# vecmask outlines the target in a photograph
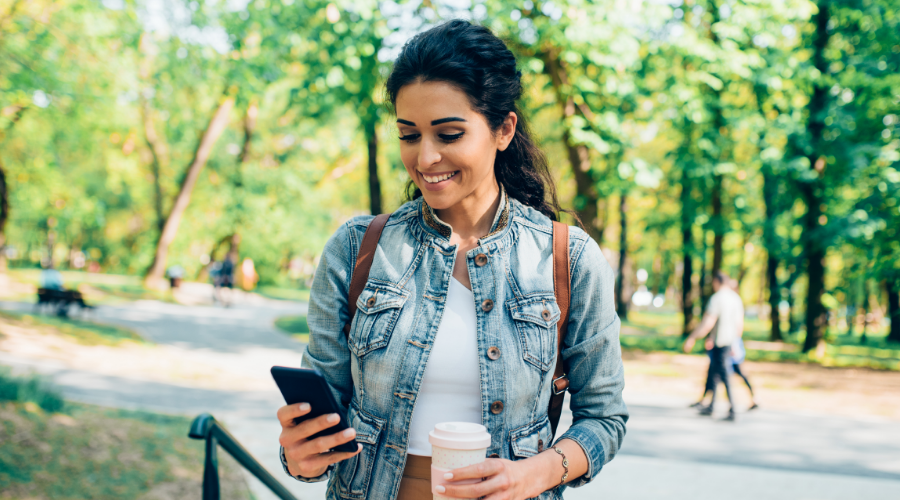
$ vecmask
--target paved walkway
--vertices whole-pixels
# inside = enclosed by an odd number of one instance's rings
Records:
[[[900,427],[894,422],[875,419],[856,419],[762,411],[744,415],[738,424],[700,417],[686,408],[687,400],[649,398],[625,393],[632,414],[625,443],[617,458],[587,487],[567,490],[564,497],[570,500],[607,499],[718,499],[724,494],[733,499],[816,500],[863,498],[871,500],[900,498]],[[277,452],[278,423],[272,415],[283,402],[273,383],[271,390],[251,391],[211,390],[73,370],[60,363],[14,357],[0,351],[0,364],[48,373],[70,399],[97,404],[192,415],[207,411],[218,417],[255,456],[302,499],[323,498],[323,485],[304,485],[281,475]],[[208,358],[218,353],[233,362],[236,354],[267,352],[274,364],[297,365],[302,346],[269,326],[275,316],[304,312],[303,304],[272,302],[228,309],[208,307],[187,307],[144,301],[127,306],[98,308],[96,319],[130,326],[154,342],[192,348]],[[258,499],[275,498],[252,479],[251,488]],[[24,305],[0,302],[0,309],[21,309]],[[562,428],[572,420],[568,412],[563,415]]]

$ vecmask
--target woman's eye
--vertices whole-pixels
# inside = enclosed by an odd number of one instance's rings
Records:
[[[399,137],[399,140],[404,141],[410,143],[416,142],[419,138],[421,134],[408,134]]]
[[[460,132],[460,133],[450,135],[448,134],[439,134],[439,136],[443,141],[448,143],[453,142],[461,138],[464,134],[464,132]]]

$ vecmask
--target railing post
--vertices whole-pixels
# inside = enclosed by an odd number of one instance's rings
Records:
[[[204,467],[203,490],[203,500],[220,500],[220,490],[217,457],[217,440],[211,432],[207,437],[205,442],[206,446],[206,453]]]
[[[282,500],[297,500],[294,496],[257,461],[250,454],[231,434],[216,422],[212,415],[204,413],[198,416],[193,420],[188,436],[193,439],[204,439],[206,447],[203,482],[203,500],[220,500],[220,490],[217,457],[217,448],[220,444],[225,451],[235,458],[238,463],[257,478]]]

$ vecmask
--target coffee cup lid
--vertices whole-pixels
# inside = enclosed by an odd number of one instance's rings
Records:
[[[491,436],[483,425],[464,422],[446,422],[436,424],[434,430],[429,432],[429,442],[433,445],[443,448],[449,449],[468,450],[475,450],[489,447],[491,443]]]

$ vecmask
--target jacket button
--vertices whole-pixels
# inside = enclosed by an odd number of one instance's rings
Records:
[[[539,453],[543,451],[543,443],[542,439],[539,439],[538,442],[538,453]]]
[[[475,264],[480,267],[484,266],[488,261],[488,257],[485,254],[481,253],[482,254],[478,254],[475,258]]]
[[[494,304],[492,300],[491,299],[487,299],[482,302],[481,307],[484,312],[488,312],[491,311],[494,306]]]
[[[549,321],[551,318],[551,314],[549,310],[546,309],[542,311],[542,317],[545,321]]]
[[[501,354],[501,352],[499,348],[495,346],[493,346],[488,349],[487,354],[490,360],[496,360],[500,358]]]
[[[500,401],[496,401],[491,404],[491,405],[490,409],[492,413],[496,415],[502,413],[504,406],[502,402]]]
[[[367,299],[366,303],[367,307],[373,307],[376,303],[376,298],[373,296],[368,299]]]
[[[499,458],[499,454],[495,453],[488,455],[488,458]]]

